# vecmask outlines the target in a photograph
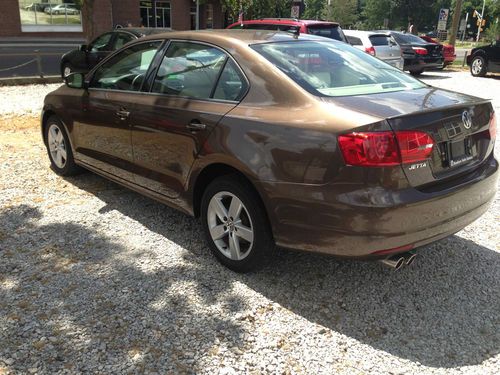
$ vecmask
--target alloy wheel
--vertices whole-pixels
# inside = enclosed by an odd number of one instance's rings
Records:
[[[483,66],[482,61],[481,59],[477,58],[472,63],[472,70],[473,74],[478,75],[479,75],[481,71]]]
[[[209,202],[207,213],[207,222],[211,238],[219,251],[225,256],[232,260],[241,260],[245,258],[250,254],[254,241],[254,228],[248,210],[237,196],[227,191],[221,191],[214,195]]]
[[[54,124],[51,124],[48,131],[48,135],[47,140],[50,154],[52,160],[57,167],[61,169],[65,167],[67,160],[67,151],[64,137],[62,132],[58,125]]]

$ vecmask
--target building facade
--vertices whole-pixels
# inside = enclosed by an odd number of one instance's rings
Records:
[[[120,26],[149,27],[159,27],[180,30],[196,29],[197,23],[200,29],[213,28],[222,28],[225,24],[222,10],[219,0],[205,0],[198,8],[195,0],[94,0],[90,2],[86,0],[2,0],[2,9],[0,13],[0,37],[53,38],[61,39],[68,38],[83,38],[89,40],[101,33]]]

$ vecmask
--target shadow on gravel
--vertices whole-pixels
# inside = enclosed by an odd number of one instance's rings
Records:
[[[6,363],[13,373],[28,373],[29,368],[38,368],[37,373],[49,374],[64,370],[74,373],[105,373],[157,371],[161,373],[192,373],[196,367],[195,352],[216,353],[220,346],[244,350],[244,331],[231,317],[233,312],[246,307],[245,301],[231,292],[232,283],[226,283],[229,272],[223,272],[224,279],[212,272],[212,277],[218,283],[207,283],[207,264],[168,262],[155,269],[141,267],[120,255],[125,251],[122,246],[99,234],[97,230],[74,223],[39,224],[42,215],[36,207],[19,205],[0,212],[0,370],[7,371],[1,364]],[[209,307],[200,311],[192,301],[201,299],[201,304]],[[159,220],[179,215],[167,211]],[[132,257],[141,258],[141,253],[132,252]]]
[[[199,341],[208,341],[199,349],[206,354],[218,339],[245,352],[245,329],[231,318],[236,311],[247,309],[244,299],[234,296],[228,288],[237,281],[306,319],[395,356],[428,366],[449,368],[479,364],[500,352],[500,336],[497,328],[500,324],[500,258],[497,253],[456,235],[420,250],[418,259],[412,266],[399,272],[392,272],[376,263],[341,261],[317,255],[281,251],[273,262],[254,274],[239,275],[225,269],[216,263],[204,244],[199,221],[91,174],[67,180],[80,188],[94,194],[105,203],[99,214],[115,210],[185,249],[189,266],[166,262],[154,272],[145,273],[118,256],[123,248],[86,227],[73,224],[38,226],[29,221],[37,216],[37,210],[29,207],[20,207],[0,217],[0,224],[18,222],[35,233],[36,244],[19,244],[34,246],[35,253],[28,264],[17,264],[19,268],[33,267],[29,277],[39,278],[40,284],[35,291],[23,290],[21,279],[16,301],[13,293],[0,290],[0,307],[7,312],[9,304],[20,304],[19,298],[31,301],[36,293],[49,293],[52,299],[48,306],[33,306],[26,319],[9,324],[8,334],[21,345],[34,339],[29,326],[38,313],[55,310],[55,316],[64,317],[81,330],[80,337],[64,336],[66,344],[58,349],[63,359],[75,356],[83,344],[89,351],[104,344],[105,351],[96,351],[99,361],[107,362],[114,357],[129,364],[133,348],[146,346],[152,348],[138,362],[144,366],[157,363],[155,356],[177,358],[174,369],[194,366],[174,348],[194,348]],[[65,245],[55,252],[76,262],[66,273],[59,273],[45,283],[44,270],[55,267],[55,259],[43,256],[44,246],[49,242],[48,233],[63,233]],[[211,313],[198,315],[183,289],[192,287],[204,305],[222,305]],[[81,305],[82,299],[96,310],[91,317]],[[16,276],[12,266],[5,263],[0,266],[9,275]],[[106,342],[106,334],[115,334],[116,341]],[[105,259],[114,259],[104,270],[101,265]],[[93,331],[95,321],[99,321],[99,330]],[[201,333],[208,336],[202,340],[196,336]],[[128,311],[132,299],[134,310]],[[177,321],[187,325],[178,327]]]
[[[430,72],[425,72],[419,76],[415,77],[422,80],[428,79],[431,80],[438,80],[449,79],[453,77],[442,75],[433,74]]]
[[[500,352],[500,259],[498,253],[458,236],[453,236],[420,249],[417,261],[411,266],[396,273],[373,262],[342,261],[320,255],[288,252],[280,252],[272,264],[253,274],[239,275],[228,271],[223,274],[228,285],[233,280],[240,280],[249,287],[305,318],[396,356],[429,366],[450,368],[478,364]],[[211,277],[203,277],[221,267],[215,264],[203,242],[201,225],[197,221],[163,205],[121,188],[94,175],[86,175],[71,181],[82,189],[91,190],[95,180],[111,188],[118,188],[126,194],[126,198],[107,191],[96,192],[105,203],[108,210],[116,210],[185,248],[194,255],[191,259],[200,270],[198,284],[212,284]]]

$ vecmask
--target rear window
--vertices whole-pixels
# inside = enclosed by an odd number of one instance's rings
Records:
[[[303,88],[314,95],[336,97],[410,90],[426,87],[426,85],[397,69],[349,45],[335,42],[297,41],[289,42],[263,43],[250,46],[263,56]]]
[[[353,36],[346,35],[347,41],[352,45],[363,45],[361,39]]]
[[[394,33],[393,36],[396,41],[401,44],[427,44],[427,42],[419,37],[415,36],[416,35],[408,34]]]
[[[329,38],[345,42],[345,38],[341,29],[338,25],[328,25],[330,24],[324,25],[318,24],[316,25],[311,25],[307,26],[308,33],[311,34]]]
[[[373,46],[386,46],[390,45],[390,37],[385,35],[373,35],[369,36],[370,41]]]
[[[244,24],[243,27],[244,29],[263,30],[278,30],[278,26],[279,25],[257,23],[259,24]]]

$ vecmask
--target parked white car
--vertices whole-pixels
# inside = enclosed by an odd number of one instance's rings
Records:
[[[348,41],[351,45],[368,53],[399,69],[403,69],[404,63],[404,59],[402,58],[400,46],[396,42],[389,34],[371,31],[351,30],[343,30]]]
[[[76,8],[75,4],[58,4],[60,5],[50,6],[45,8],[44,11],[45,13],[50,14],[58,15],[61,14],[66,14],[71,15],[78,14],[81,12]]]

